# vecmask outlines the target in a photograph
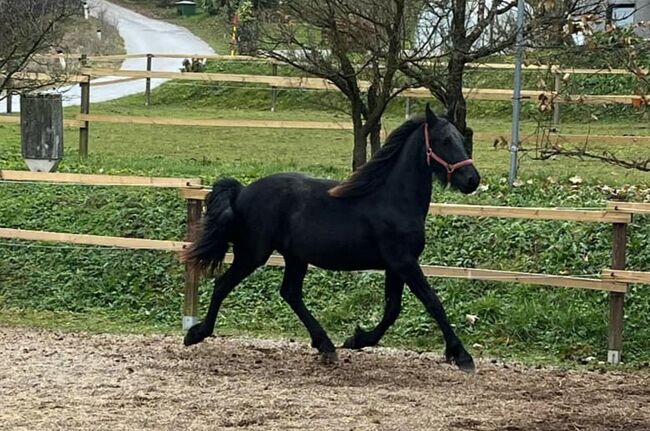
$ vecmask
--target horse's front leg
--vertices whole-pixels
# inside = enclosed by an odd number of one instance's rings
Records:
[[[385,301],[384,314],[378,325],[373,329],[369,331],[365,331],[358,326],[354,334],[346,340],[343,346],[345,348],[360,349],[364,347],[377,345],[385,333],[398,317],[401,310],[401,302],[404,286],[404,281],[394,272],[387,270],[385,276]]]
[[[407,284],[416,297],[422,302],[427,310],[436,321],[442,332],[445,340],[446,346],[445,355],[447,360],[454,363],[462,370],[468,372],[473,372],[475,369],[475,365],[471,355],[467,352],[462,343],[453,330],[447,319],[446,313],[437,295],[427,281],[415,257],[407,258],[401,256],[390,265],[402,278]]]

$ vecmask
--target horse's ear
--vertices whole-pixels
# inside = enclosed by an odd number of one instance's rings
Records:
[[[435,114],[431,109],[429,103],[427,103],[425,109],[426,121],[429,126],[433,126],[438,120],[437,116]]]

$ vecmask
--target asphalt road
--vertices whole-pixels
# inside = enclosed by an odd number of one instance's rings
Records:
[[[89,0],[91,15],[96,16],[102,11],[117,27],[121,36],[124,40],[126,54],[162,53],[167,54],[214,54],[213,50],[209,45],[186,29],[163,21],[152,19],[104,0]],[[103,102],[134,94],[144,92],[144,80],[140,80],[103,86],[91,87],[91,102]],[[182,59],[174,59],[154,58],[152,65],[152,71],[178,71],[182,64]],[[80,93],[79,86],[67,86],[56,90],[63,94],[65,106],[79,105]],[[128,59],[123,62],[121,69],[127,69],[146,70],[146,59]],[[13,97],[13,112],[19,112],[19,97]],[[155,78],[152,82],[152,89],[166,81]],[[106,77],[95,80],[98,82],[119,79],[115,77]],[[0,103],[0,112],[4,112],[6,104]]]

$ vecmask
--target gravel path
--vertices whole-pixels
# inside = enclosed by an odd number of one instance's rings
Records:
[[[522,430],[591,430],[650,430],[650,377],[649,373],[565,371],[478,362],[479,372],[470,377],[441,362],[439,354],[423,354],[379,348],[360,352],[341,351],[339,365],[328,367],[320,365],[314,352],[303,343],[225,338],[217,337],[191,348],[182,347],[181,336],[96,335],[49,332],[30,328],[0,327],[0,430],[76,430],[99,429],[122,430],[204,430],[227,429],[267,430]]]

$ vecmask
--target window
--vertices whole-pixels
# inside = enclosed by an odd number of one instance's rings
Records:
[[[633,24],[634,20],[635,4],[617,4],[615,5],[611,5],[608,7],[607,14],[608,21],[618,27],[625,27],[629,26]]]

